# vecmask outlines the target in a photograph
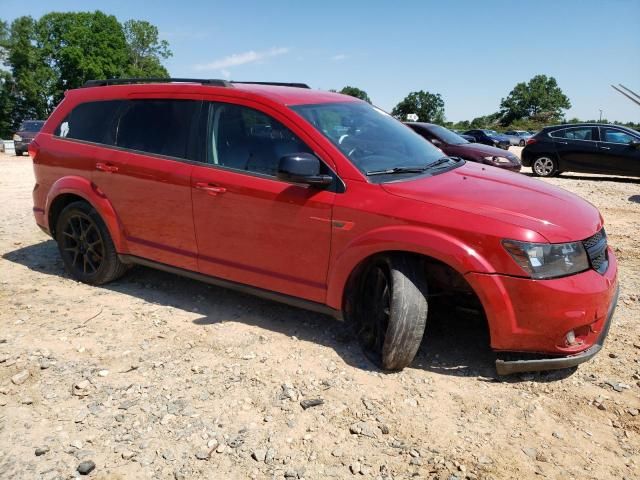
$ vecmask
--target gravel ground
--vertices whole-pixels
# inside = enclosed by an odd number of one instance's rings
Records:
[[[31,214],[32,167],[28,157],[0,156],[0,479],[68,479],[84,473],[99,479],[172,478],[278,479],[375,478],[500,479],[523,478],[581,479],[640,478],[640,341],[638,337],[640,302],[640,180],[571,174],[549,180],[588,199],[601,210],[620,263],[621,294],[619,308],[605,348],[597,358],[576,370],[496,378],[484,328],[452,317],[433,322],[414,365],[397,374],[382,374],[367,363],[342,324],[326,317],[140,267],[118,281],[98,289],[75,282],[64,272],[55,244],[36,227]]]

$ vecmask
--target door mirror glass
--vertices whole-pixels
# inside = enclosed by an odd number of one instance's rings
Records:
[[[332,183],[333,179],[331,176],[320,174],[320,160],[312,154],[303,152],[290,154],[281,157],[278,166],[277,177],[282,180],[295,183],[303,183],[316,186],[326,186]]]

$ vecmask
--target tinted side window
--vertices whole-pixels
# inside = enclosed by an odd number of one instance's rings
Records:
[[[593,140],[593,127],[585,127],[583,128],[574,128],[558,130],[550,133],[550,136],[554,138],[560,138],[572,140]]]
[[[181,158],[188,158],[188,143],[192,125],[198,112],[200,102],[191,100],[134,100],[127,102],[117,123],[117,132],[116,145],[120,147],[144,152]]]
[[[210,137],[209,162],[214,164],[236,169],[276,176],[279,159],[284,155],[303,152],[312,153],[310,149],[292,132],[278,121],[259,111],[243,106],[221,103],[212,103],[209,112]]]
[[[630,142],[638,139],[627,133],[616,129],[608,128],[601,128],[600,129],[602,141],[604,142],[624,144],[629,144]]]
[[[80,104],[73,109],[55,130],[54,135],[65,138],[69,138],[108,145],[114,145],[115,127],[114,116],[123,102],[121,101],[100,101]]]

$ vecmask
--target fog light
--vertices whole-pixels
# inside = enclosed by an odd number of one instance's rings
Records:
[[[566,334],[566,335],[565,339],[568,346],[573,346],[579,343],[577,342],[576,341],[575,332],[572,330]]]

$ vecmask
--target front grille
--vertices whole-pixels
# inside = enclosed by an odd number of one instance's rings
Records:
[[[605,273],[609,265],[607,250],[607,235],[603,227],[599,232],[588,238],[582,242],[588,256],[592,268],[601,274]]]

